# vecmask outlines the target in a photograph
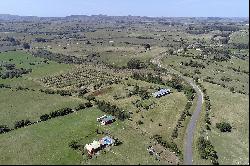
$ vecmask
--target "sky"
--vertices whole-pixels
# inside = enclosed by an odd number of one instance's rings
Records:
[[[136,16],[165,17],[248,17],[249,13],[249,0],[0,0],[0,14],[9,14],[25,16],[56,17],[66,16],[73,15],[95,15],[102,14],[111,16],[124,16],[131,15]]]

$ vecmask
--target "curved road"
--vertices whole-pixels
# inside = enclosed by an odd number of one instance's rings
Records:
[[[197,106],[196,104],[196,109],[193,113],[189,123],[186,130],[185,144],[184,157],[184,165],[192,165],[193,161],[192,148],[194,131],[195,131],[197,121],[199,117],[199,115],[202,109],[203,98],[203,94],[202,92],[192,79],[189,78],[182,75],[178,72],[173,69],[168,68],[167,70],[171,71],[171,72],[176,74],[183,78],[186,81],[193,87],[196,92],[197,96],[198,94]],[[156,64],[160,67],[166,69],[165,67],[162,67],[160,60],[162,57],[163,56],[159,56],[155,58],[150,61],[155,64]]]

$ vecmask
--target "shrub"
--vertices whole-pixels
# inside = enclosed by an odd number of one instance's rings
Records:
[[[75,141],[71,141],[69,144],[69,147],[74,148],[72,149],[77,150],[80,146],[81,145],[77,145],[79,144]]]
[[[16,121],[14,125],[14,127],[15,129],[23,127],[28,125],[31,124],[31,121],[27,119],[27,120]]]
[[[131,69],[138,69],[142,68],[144,64],[143,65],[143,61],[142,63],[139,59],[135,59],[133,58],[131,59],[127,62],[127,65],[130,70]]]
[[[216,123],[216,128],[220,129],[221,132],[231,132],[232,127],[231,126],[230,124],[226,122],[221,122],[223,123]]]
[[[43,114],[45,115],[41,115],[40,118],[42,121],[46,121],[51,117],[47,114]]]
[[[178,128],[176,127],[173,131],[171,137],[173,138],[177,138],[178,136]]]
[[[0,125],[0,134],[7,132],[8,132],[12,129],[8,129],[10,128],[6,125]]]
[[[144,122],[140,120],[136,123],[139,125],[144,124]]]

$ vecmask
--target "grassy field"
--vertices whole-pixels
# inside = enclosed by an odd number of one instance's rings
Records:
[[[1,159],[1,164],[108,164],[112,161],[112,164],[162,164],[149,155],[146,149],[150,140],[146,137],[141,135],[135,130],[117,121],[111,126],[105,126],[105,129],[111,130],[111,134],[116,136],[123,141],[122,145],[113,148],[105,154],[102,154],[96,158],[89,160],[76,151],[72,150],[68,145],[71,141],[81,139],[82,142],[89,143],[96,139],[100,138],[102,136],[96,134],[95,130],[101,126],[96,121],[96,117],[104,114],[97,109],[93,108],[87,110],[83,110],[65,117],[53,119],[46,122],[24,128],[22,128],[7,134],[1,135],[0,140],[1,149],[0,153]]]
[[[0,61],[9,63],[16,64],[16,68],[21,68],[21,67],[26,69],[31,68],[32,72],[21,77],[16,78],[0,79],[0,83],[11,85],[12,89],[6,89],[4,88],[0,89],[0,107],[1,105],[0,116],[1,124],[5,124],[13,127],[15,121],[25,119],[30,119],[31,121],[35,121],[39,119],[40,115],[54,111],[57,109],[69,106],[70,107],[75,106],[83,101],[83,99],[76,98],[72,97],[63,97],[59,95],[48,95],[37,90],[43,88],[38,81],[41,77],[54,73],[58,73],[69,70],[72,67],[69,65],[60,64],[53,62],[48,62],[49,64],[43,62],[44,59],[34,57],[24,52],[9,52],[5,53],[0,53]],[[19,86],[30,89],[28,90],[15,90]],[[30,63],[36,64],[32,66]]]
[[[1,108],[0,113],[0,118],[1,124],[5,124],[11,127],[14,127],[14,122],[19,120],[28,119],[32,121],[36,121],[39,120],[39,119],[42,114],[49,113],[58,109],[66,107],[73,107],[84,101],[85,100],[77,98],[71,97],[63,97],[59,95],[48,95],[44,93],[42,93],[38,91],[25,91],[21,90],[17,91],[8,89],[0,89],[0,104]]]
[[[218,160],[220,164],[227,164],[244,165],[249,164],[249,104],[249,96],[237,93],[233,93],[226,89],[219,86],[208,83],[202,83],[206,89],[211,101],[211,123],[212,121],[211,130],[204,135],[211,141],[217,152],[219,158]],[[232,125],[233,129],[230,133],[223,133],[218,130],[215,126],[215,124],[221,122],[228,122]],[[197,131],[195,135],[194,144],[196,144],[197,140],[204,125],[205,110],[202,110],[201,117],[198,122]],[[210,164],[210,161],[200,159],[199,154],[195,147],[194,154],[194,164]]]
[[[32,72],[21,77],[9,79],[1,79],[0,77],[0,83],[8,84],[15,87],[20,86],[24,87],[35,88],[37,89],[42,87],[38,81],[38,79],[39,79],[45,76],[62,73],[70,70],[73,66],[73,65],[64,64],[60,64],[55,62],[49,61],[45,64],[44,59],[36,57],[34,57],[31,55],[25,52],[17,51],[10,51],[6,53],[0,53],[0,61],[7,62],[7,63],[16,64],[16,67],[19,68],[32,69]]]
[[[181,113],[184,109],[187,99],[185,95],[181,92],[177,92],[177,91],[171,88],[172,93],[169,95],[161,98],[157,98],[151,97],[145,100],[141,100],[140,96],[123,97],[121,96],[126,96],[126,89],[130,89],[126,86],[117,84],[119,85],[113,85],[107,92],[100,95],[96,96],[97,99],[108,101],[117,105],[125,110],[133,112],[132,121],[129,121],[130,126],[134,128],[138,128],[144,132],[148,133],[150,135],[160,134],[165,140],[170,141],[172,140],[171,135],[173,130],[177,123],[178,118],[179,118]],[[127,80],[127,84],[132,85],[136,84],[141,87],[147,88],[152,87],[163,87],[156,84],[146,82],[142,81],[138,81],[131,79]],[[149,105],[153,103],[154,107],[148,110],[148,111],[142,108],[139,109],[131,103],[139,99],[143,106]],[[176,142],[179,148],[183,151],[183,140],[184,136],[182,133],[175,142]],[[122,98],[116,100],[112,97],[119,94]],[[143,122],[143,124],[139,125],[137,123],[139,120]],[[149,89],[150,92],[156,92],[152,89]]]
[[[219,163],[228,164],[237,164],[242,165],[249,164],[249,96],[235,93],[234,94],[227,90],[215,85],[212,85],[208,83],[204,83],[205,88],[206,88],[211,100],[212,108],[212,116],[211,120],[212,124],[212,129],[210,134],[209,132],[209,136],[215,147],[215,149],[218,153],[219,159]],[[223,121],[228,122],[233,126],[232,132],[228,133],[222,133],[215,127],[215,123],[221,122]]]
[[[239,31],[235,32],[232,34],[231,34],[230,38],[229,43],[239,43],[248,44],[249,42],[249,31],[245,31],[245,30],[243,31]]]

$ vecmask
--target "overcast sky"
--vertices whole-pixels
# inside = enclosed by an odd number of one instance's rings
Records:
[[[26,16],[55,16],[82,15],[102,14],[111,15],[122,15],[151,16],[163,16],[170,17],[174,16],[179,17],[184,16],[188,17],[189,16],[193,17],[198,16],[205,17],[209,16],[222,17],[248,17],[249,9],[249,0],[0,0],[0,14],[12,14]]]

